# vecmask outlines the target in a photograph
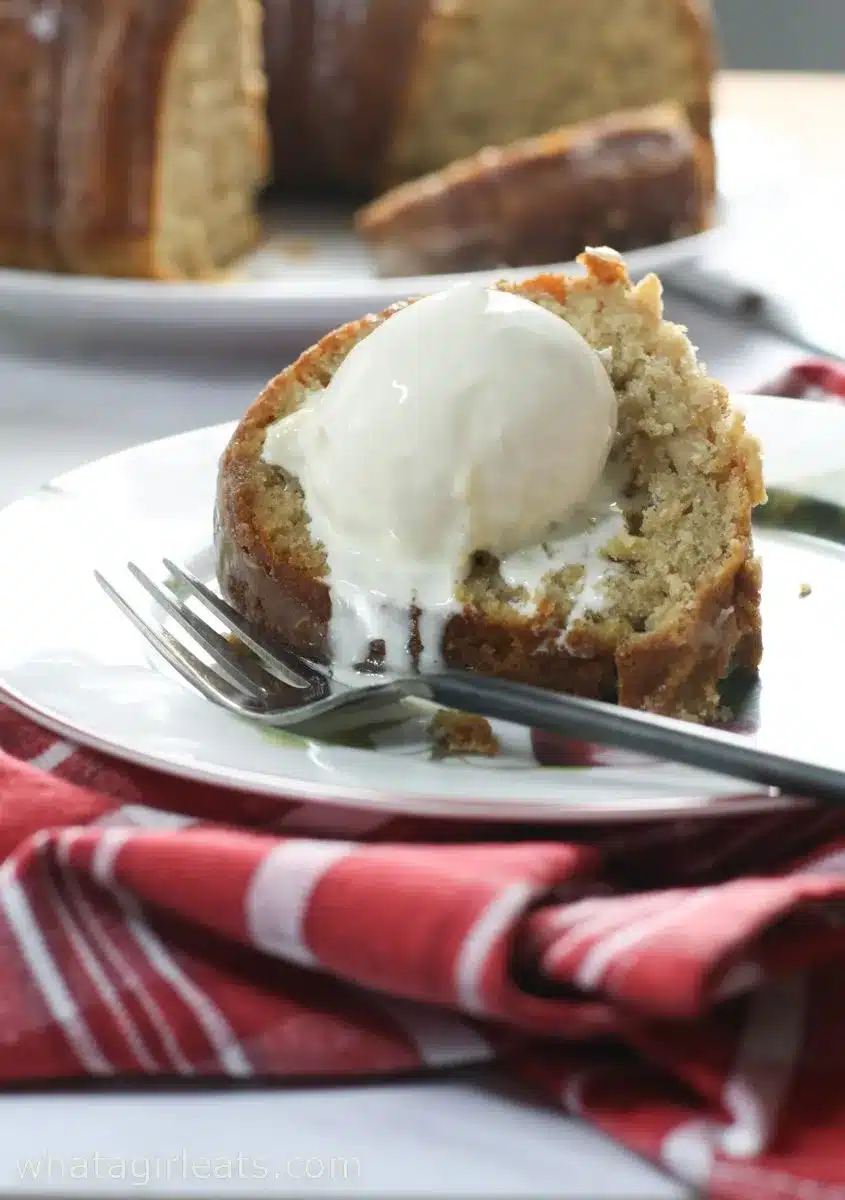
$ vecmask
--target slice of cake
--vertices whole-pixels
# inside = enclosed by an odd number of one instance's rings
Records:
[[[0,260],[4,265],[52,269],[92,275],[187,279],[211,277],[254,244],[258,230],[254,203],[269,170],[259,0],[124,0],[106,3],[22,1],[0,7],[0,65],[6,117],[0,122]]]
[[[500,147],[490,147],[445,169],[389,191],[356,214],[356,228],[373,253],[378,270],[383,275],[432,274],[571,261],[585,245],[613,244],[620,252],[663,243],[702,231],[710,224],[713,192],[710,150],[693,131],[682,107],[671,104],[614,114]]]
[[[350,652],[404,669],[445,664],[682,717],[710,720],[719,713],[718,684],[735,664],[755,669],[761,656],[760,570],[752,548],[751,509],[765,498],[759,451],[721,385],[707,376],[682,328],[663,319],[660,282],[652,275],[633,286],[616,252],[596,249],[583,254],[584,277],[544,275],[521,285],[499,283],[474,324],[456,319],[475,302],[470,290],[439,305],[452,324],[437,326],[434,297],[419,302],[417,327],[404,304],[342,327],[324,338],[269,384],[241,421],[220,462],[215,527],[220,586],[233,605],[301,651],[349,666]],[[393,320],[414,360],[412,372],[375,349]],[[414,539],[413,590],[406,604],[393,602],[409,579],[390,550]],[[417,376],[440,380],[456,401],[414,394]],[[461,562],[450,596],[443,595],[450,578],[434,569]],[[321,454],[337,442],[334,471],[322,472]],[[374,397],[384,406],[382,426],[372,428]],[[476,335],[479,324],[491,332],[481,355]],[[281,468],[277,447],[297,449]],[[339,558],[336,531],[351,539]],[[561,516],[538,537],[543,519]],[[395,504],[384,482],[396,482]]]

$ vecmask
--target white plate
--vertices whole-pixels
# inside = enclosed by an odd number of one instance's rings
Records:
[[[628,759],[601,766],[539,766],[528,731],[509,726],[497,727],[504,752],[496,759],[433,761],[425,732],[430,713],[386,711],[381,721],[352,729],[325,724],[308,737],[262,731],[208,704],[168,671],[98,589],[91,572],[100,567],[144,605],[144,596],[124,572],[131,557],[162,578],[161,554],[168,554],[209,578],[213,570],[210,537],[216,463],[231,426],[206,429],[138,447],[72,472],[0,513],[0,554],[7,582],[0,607],[0,686],[15,706],[72,739],[184,776],[271,794],[297,795],[329,803],[427,814],[537,820],[633,818],[768,808],[786,802],[769,794],[737,798],[737,782],[675,766]],[[845,582],[845,554],[835,543],[772,530],[760,534],[765,573],[766,655],[758,704],[763,742],[784,751],[790,745],[845,767],[835,688],[845,673],[845,649],[840,602]],[[750,397],[741,401],[766,448],[769,483],[798,486],[823,500],[845,500],[845,413],[834,406]],[[813,585],[812,596],[800,597],[803,583]]]
[[[94,344],[202,347],[226,352],[235,346],[276,347],[281,329],[308,336],[415,294],[436,290],[466,276],[425,276],[385,279],[376,276],[365,249],[350,230],[350,210],[313,207],[276,212],[267,245],[249,260],[235,278],[216,284],[170,284],[133,280],[113,280],[0,269],[0,314],[30,336],[90,337]],[[763,197],[769,205],[784,174],[783,155],[775,155],[739,122],[719,122],[716,136],[720,160],[721,224],[739,222],[753,200]],[[696,253],[718,234],[720,230],[626,254],[626,260],[634,277],[676,264]],[[529,278],[546,268],[540,265],[523,269],[473,273],[473,279]],[[296,250],[304,243],[311,252],[302,259]],[[573,269],[573,264],[550,264],[549,269]]]

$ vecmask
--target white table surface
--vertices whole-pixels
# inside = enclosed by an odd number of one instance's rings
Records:
[[[15,1093],[0,1095],[0,1195],[138,1195],[225,1197],[347,1194],[475,1196],[640,1197],[652,1200],[686,1197],[685,1190],[589,1129],[518,1094],[485,1070],[457,1077],[356,1086],[287,1088],[261,1092],[166,1089],[72,1093]],[[35,357],[8,344],[0,330],[0,505],[66,470],[134,443],[238,417],[263,383],[301,347],[281,344],[274,361],[197,363],[109,360],[103,352]],[[668,316],[687,324],[710,370],[737,391],[749,390],[791,364],[801,354],[783,340],[734,328],[691,305],[667,300]],[[248,1166],[234,1167],[232,1180],[210,1182],[202,1160],[239,1159]],[[330,1168],[331,1158],[350,1160],[345,1180],[342,1167]],[[319,1178],[301,1179],[305,1158]]]

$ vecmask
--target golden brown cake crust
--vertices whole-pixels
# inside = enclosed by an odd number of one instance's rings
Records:
[[[601,117],[502,147],[490,147],[443,170],[395,188],[357,213],[356,229],[369,246],[382,275],[432,274],[569,261],[586,245],[612,245],[621,252],[674,240],[702,231],[710,225],[712,185],[709,152],[701,138],[693,132],[682,106],[670,104]]]
[[[510,608],[492,615],[469,602],[445,627],[442,657],[449,666],[471,669],[593,698],[615,698],[629,706],[698,719],[713,719],[719,706],[714,687],[733,663],[756,669],[761,653],[759,565],[752,554],[751,509],[765,497],[758,453],[739,416],[725,419],[723,451],[718,469],[735,484],[736,503],[728,552],[679,613],[652,628],[618,639],[602,628],[578,624],[564,644],[550,635],[549,625]],[[262,515],[262,499],[275,470],[260,460],[266,430],[280,415],[296,407],[295,393],[328,383],[334,365],[359,339],[403,305],[398,305],[377,316],[368,316],[330,333],[272,381],[243,417],[221,459],[215,517],[215,539],[220,587],[233,604],[267,630],[305,653],[327,659],[331,597],[322,569],[303,570],[301,548],[280,552],[277,534]],[[582,279],[545,275],[522,285],[500,285],[532,297],[550,297],[560,303],[628,282],[623,263],[585,254],[588,276]]]
[[[0,79],[4,88],[0,115],[0,263],[8,267],[51,269],[55,267],[54,228],[55,196],[55,130],[59,109],[60,47],[52,35],[51,13],[41,13],[40,36],[34,36],[31,25],[45,6],[24,0],[14,11],[0,11]]]
[[[166,79],[183,29],[199,0],[60,0],[52,9],[37,0],[23,0],[0,16],[0,76],[13,80],[4,94],[4,117],[0,116],[0,152],[8,167],[9,195],[0,184],[0,261],[7,265],[96,275],[169,277],[171,273],[155,254],[155,233],[160,223],[158,178],[161,167],[161,130]],[[251,135],[259,157],[266,137],[262,95],[255,93]],[[243,29],[258,29],[257,0],[234,0]]]
[[[164,80],[172,47],[186,13],[185,0],[149,0],[144,11],[136,4],[110,5],[106,3],[71,5],[64,15],[62,54],[64,60],[62,105],[57,130],[57,183],[55,229],[60,262],[70,270],[81,273],[156,275],[150,237],[155,219],[153,194],[157,135]],[[110,50],[97,61],[94,48],[98,43]]]
[[[402,105],[431,0],[359,0],[354,4],[328,6],[316,0],[264,0],[266,61],[269,86],[269,106],[276,180],[288,187],[305,189],[324,185],[369,191],[387,150],[399,110]]]

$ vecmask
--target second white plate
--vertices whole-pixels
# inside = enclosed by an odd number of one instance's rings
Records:
[[[350,209],[311,207],[276,211],[265,244],[228,281],[210,284],[170,284],[151,281],[108,279],[0,269],[0,311],[6,323],[32,338],[86,339],[92,346],[197,350],[228,353],[237,348],[277,350],[281,332],[303,339],[409,296],[441,289],[466,276],[421,276],[387,279],[377,277],[366,251],[351,230]],[[742,123],[720,121],[715,129],[720,168],[721,217],[718,228],[700,235],[627,253],[626,259],[633,277],[672,266],[699,252],[725,228],[738,226],[758,202],[770,205],[781,190],[787,167],[783,154],[776,154]],[[555,264],[471,274],[481,282],[502,278],[529,278],[545,270],[573,270],[573,264]]]

